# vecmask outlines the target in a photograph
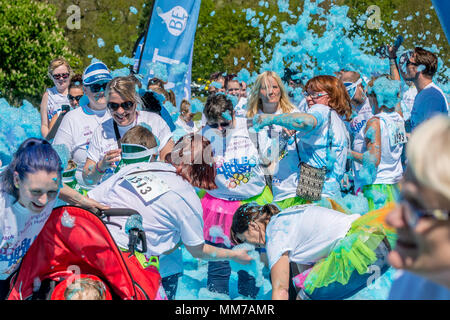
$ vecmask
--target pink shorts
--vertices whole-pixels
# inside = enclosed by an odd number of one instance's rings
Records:
[[[233,216],[236,211],[241,205],[241,201],[229,201],[213,197],[207,193],[206,193],[201,202],[203,209],[203,214],[204,226],[203,231],[204,235],[204,239],[214,243],[223,243],[225,242],[222,238],[218,237],[214,238],[210,236],[210,229],[214,226],[218,226],[222,229],[225,236],[230,237],[230,230],[232,223]]]

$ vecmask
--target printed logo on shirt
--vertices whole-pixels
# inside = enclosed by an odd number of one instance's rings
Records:
[[[350,127],[353,133],[356,133],[360,131],[364,126],[366,122],[366,120],[362,120],[361,122],[356,121],[352,121],[350,125]]]
[[[228,182],[228,186],[231,190],[239,186],[239,185],[248,183],[253,175],[252,172],[252,168],[256,166],[258,160],[254,157],[249,158],[245,156],[238,159],[233,158],[229,161],[225,162],[218,162],[216,167],[218,175],[222,174]]]
[[[56,114],[62,110],[63,109],[59,108],[57,109],[52,111],[48,111],[48,120],[51,121],[51,120]]]
[[[84,136],[91,136],[93,133],[92,129],[91,131],[89,127],[85,127],[85,129],[83,135]]]
[[[0,262],[8,262],[8,267],[10,267],[19,263],[21,258],[23,257],[28,250],[31,245],[32,242],[30,238],[26,238],[22,240],[22,241],[18,246],[14,247],[9,247],[9,244],[6,244],[4,247],[0,248]]]

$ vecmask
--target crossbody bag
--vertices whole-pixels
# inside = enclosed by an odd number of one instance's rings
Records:
[[[299,176],[296,191],[296,195],[308,201],[317,201],[321,199],[322,192],[324,184],[328,170],[326,165],[322,167],[323,168],[316,168],[306,163],[301,161],[301,159],[297,141],[297,137],[294,139],[299,160]],[[328,119],[327,146],[326,164],[327,164],[328,160],[328,150],[331,150],[332,143],[330,138],[331,120],[331,110],[330,108]]]

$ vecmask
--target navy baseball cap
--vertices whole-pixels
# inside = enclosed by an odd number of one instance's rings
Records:
[[[107,67],[104,63],[100,62],[94,62],[85,69],[83,76],[83,84],[86,85],[91,85],[98,82],[102,81],[106,81],[107,82],[113,79]]]

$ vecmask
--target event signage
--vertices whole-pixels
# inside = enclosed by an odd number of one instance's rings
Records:
[[[201,0],[187,0],[183,1],[175,0],[156,0],[154,4],[151,18],[147,33],[143,38],[136,52],[136,56],[141,55],[140,59],[135,63],[135,70],[143,76],[143,83],[147,84],[149,79],[155,76],[161,77],[161,65],[165,65],[167,69],[167,82],[164,88],[173,90],[177,99],[178,106],[183,98],[190,99],[190,91],[193,45],[200,7]]]

